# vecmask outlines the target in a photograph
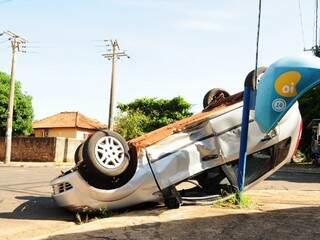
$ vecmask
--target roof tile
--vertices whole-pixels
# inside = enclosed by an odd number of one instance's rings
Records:
[[[97,129],[106,128],[106,125],[105,125],[94,119],[87,117],[79,112],[63,112],[56,114],[43,119],[39,120],[33,122],[33,127],[34,129],[43,128],[58,128],[75,127],[87,129]]]

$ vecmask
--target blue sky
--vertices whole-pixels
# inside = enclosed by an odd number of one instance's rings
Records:
[[[127,51],[131,58],[121,60],[117,65],[117,77],[116,102],[128,102],[136,98],[146,96],[164,98],[171,98],[179,95],[184,97],[193,104],[193,111],[200,111],[203,95],[210,89],[214,87],[224,88],[232,94],[241,91],[245,76],[254,66],[258,0],[201,1],[191,0],[59,0],[52,1],[38,0],[0,0],[0,30],[10,30],[19,34],[29,40],[29,51],[37,53],[19,54],[17,62],[17,80],[22,82],[24,90],[33,96],[35,120],[63,111],[79,111],[103,122],[107,121],[107,109],[111,64],[100,55],[105,49],[101,40],[113,38],[118,40],[121,48]],[[301,54],[303,47],[299,15],[298,0],[263,0],[263,6],[259,65],[267,65],[284,56]],[[313,32],[314,0],[303,0],[302,8],[306,47],[312,46]],[[1,43],[0,48],[0,70],[10,73],[10,51],[8,43]]]

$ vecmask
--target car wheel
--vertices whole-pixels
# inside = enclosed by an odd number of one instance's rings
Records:
[[[230,96],[230,94],[226,91],[222,89],[218,88],[214,88],[207,92],[203,99],[203,107],[205,108],[211,104],[213,104],[217,103],[223,99]]]
[[[85,144],[81,143],[77,148],[75,152],[74,157],[75,164],[79,164],[78,163],[83,161],[83,145]]]
[[[172,198],[165,199],[164,204],[165,202],[165,206],[169,209],[178,209],[181,205],[180,201],[176,198],[172,197]]]
[[[199,175],[195,178],[200,186],[204,189],[203,190],[209,193],[219,193],[220,189],[220,183],[225,177],[225,176],[220,169],[221,168],[217,168],[210,170],[203,173]]]
[[[84,143],[83,148],[83,157],[86,164],[90,170],[94,172],[96,171],[104,176],[112,177],[117,176],[123,173],[127,168],[129,164],[130,158],[129,152],[129,148],[126,142],[121,135],[111,131],[108,130],[104,131],[99,131],[94,134]]]

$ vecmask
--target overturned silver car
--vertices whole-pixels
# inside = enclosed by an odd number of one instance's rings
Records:
[[[53,196],[59,206],[75,211],[104,208],[111,209],[117,209],[127,207],[146,202],[164,203],[168,208],[178,208],[184,200],[205,199],[219,195],[225,188],[232,189],[236,188],[236,176],[238,164],[242,110],[242,92],[231,96],[221,89],[213,89],[207,93],[204,99],[204,108],[202,112],[159,129],[127,142],[118,134],[111,131],[99,131],[94,134],[78,148],[75,157],[77,163],[75,167],[55,179],[51,183],[53,190]],[[299,141],[302,125],[297,102],[272,131],[267,134],[263,133],[254,119],[255,112],[251,110],[248,145],[248,153],[245,184],[247,188],[266,178],[290,160],[295,151]],[[196,191],[179,191],[176,186],[185,181],[193,181]]]

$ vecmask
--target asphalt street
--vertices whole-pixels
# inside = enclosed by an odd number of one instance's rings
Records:
[[[69,167],[39,165],[35,166],[22,166],[6,167],[0,164],[0,194],[2,201],[0,205],[0,229],[6,229],[0,232],[0,239],[29,239],[36,238],[40,236],[54,235],[55,233],[71,227],[75,227],[74,219],[74,215],[63,209],[59,208],[51,197],[51,189],[49,185],[50,181],[59,174],[61,170],[65,170]],[[262,201],[269,200],[274,202],[272,191],[276,191],[279,197],[283,192],[283,197],[279,201],[287,199],[288,202],[293,201],[288,192],[293,191],[299,191],[299,194],[310,194],[304,198],[309,199],[309,203],[312,205],[314,201],[313,195],[313,190],[319,197],[320,185],[320,171],[317,169],[303,169],[297,168],[293,169],[285,168],[272,176],[267,180],[258,184],[251,193],[258,198],[262,196]],[[318,202],[313,204],[320,204]]]
[[[68,225],[73,225],[73,215],[66,211],[57,207],[54,201],[51,197],[51,189],[49,185],[50,180],[57,176],[64,167],[46,166],[38,166],[27,166],[21,167],[17,166],[13,167],[0,166],[0,196],[2,199],[0,206],[0,229],[5,229],[7,230],[0,233],[0,239],[22,239],[26,236],[31,238],[46,233],[48,228],[52,231],[64,228]]]

